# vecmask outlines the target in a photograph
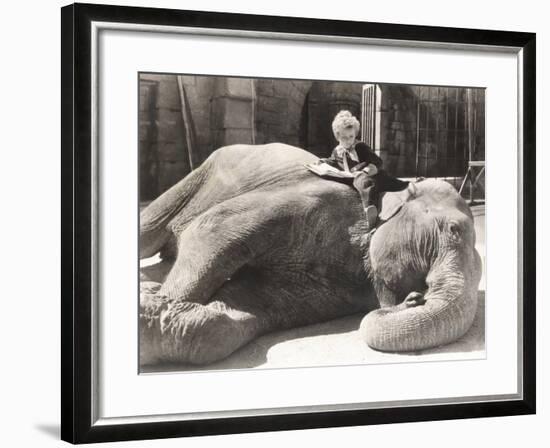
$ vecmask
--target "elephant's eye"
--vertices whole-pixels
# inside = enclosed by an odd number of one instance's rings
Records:
[[[461,230],[460,226],[456,221],[452,221],[448,223],[448,228],[449,234],[453,240],[457,241],[460,240],[461,236]]]

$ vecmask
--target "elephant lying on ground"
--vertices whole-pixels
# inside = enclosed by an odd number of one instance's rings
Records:
[[[318,160],[315,156],[301,149],[282,144],[260,146],[236,145],[218,149],[198,168],[145,208],[140,216],[140,258],[151,257],[160,251],[163,258],[171,263],[168,274],[162,279],[149,278],[142,283],[140,303],[140,361],[142,365],[160,362],[203,364],[222,359],[251,340],[267,332],[316,323],[359,312],[368,313],[361,323],[361,332],[369,346],[382,351],[413,351],[449,343],[461,337],[470,328],[476,312],[477,290],[481,274],[481,260],[475,249],[475,234],[471,210],[452,186],[443,181],[424,180],[401,192],[384,194],[379,225],[373,233],[367,232],[359,194],[350,186],[322,179],[307,171],[303,164]]]

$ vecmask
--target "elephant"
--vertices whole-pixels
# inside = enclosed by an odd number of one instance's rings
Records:
[[[147,206],[140,214],[139,254],[142,260],[159,253],[167,269],[162,275],[142,275],[140,295],[139,338],[141,365],[160,363],[206,364],[223,359],[247,343],[265,333],[318,323],[357,313],[365,314],[358,331],[366,344],[376,350],[391,352],[410,352],[447,344],[463,336],[471,326],[476,313],[478,284],[481,276],[481,259],[475,248],[475,231],[471,210],[452,185],[442,180],[428,179],[408,184],[406,190],[382,194],[379,220],[374,230],[368,229],[363,208],[357,191],[348,185],[324,179],[308,171],[304,165],[319,159],[303,149],[280,143],[262,145],[231,145],[216,150],[197,168]]]

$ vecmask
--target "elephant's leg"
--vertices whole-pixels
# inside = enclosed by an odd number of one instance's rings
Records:
[[[206,304],[216,291],[242,267],[269,248],[272,242],[276,240],[285,227],[276,223],[272,213],[272,204],[262,204],[258,201],[249,200],[244,196],[219,204],[195,219],[180,235],[178,243],[178,257],[160,292],[171,299]]]
[[[140,312],[140,364],[145,365],[165,362],[195,364],[207,364],[225,358],[239,348],[256,337],[260,332],[260,322],[256,316],[250,313],[233,308],[220,301],[214,301],[204,305],[196,303],[177,301],[170,301],[164,296],[159,295],[142,302]]]
[[[204,182],[207,177],[211,163],[207,161],[156,199],[143,210],[140,212],[140,242],[139,247],[140,255],[140,259],[151,257],[168,244],[173,236],[172,232],[167,227],[170,221],[185,208],[190,213],[195,210],[189,204],[199,193]]]
[[[174,262],[173,260],[164,260],[164,259],[159,262],[154,264],[149,265],[140,267],[140,281],[148,281],[157,282],[162,284],[166,278],[173,266]]]
[[[253,258],[253,254],[246,245],[232,244],[223,239],[223,233],[217,235],[209,234],[199,231],[190,231],[181,236],[181,251],[163,285],[161,293],[174,300],[200,303],[205,305],[211,298],[213,293],[241,267]]]

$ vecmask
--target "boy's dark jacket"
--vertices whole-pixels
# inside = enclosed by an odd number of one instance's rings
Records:
[[[347,160],[350,171],[354,171],[365,167],[369,164],[374,164],[377,168],[381,168],[383,163],[381,158],[376,155],[368,145],[363,142],[357,142],[355,145],[355,150],[357,154],[359,161],[355,161],[351,157],[347,156]],[[325,159],[320,160],[338,169],[345,170],[344,166],[343,157],[338,154],[338,145],[332,152],[330,157]],[[347,152],[342,152],[342,155],[346,156]]]

